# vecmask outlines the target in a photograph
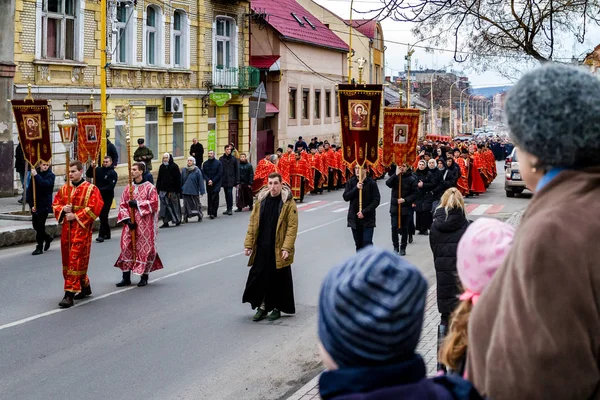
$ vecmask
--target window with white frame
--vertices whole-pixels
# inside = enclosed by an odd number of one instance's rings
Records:
[[[146,31],[146,64],[151,65],[160,65],[163,63],[160,62],[162,29],[161,26],[161,10],[157,7],[152,5],[147,7],[145,27]]]
[[[173,116],[173,157],[184,157],[184,113],[174,113]]]
[[[159,154],[158,151],[158,107],[146,107],[145,120],[145,145],[152,151],[154,155]]]
[[[224,17],[217,17],[215,23],[215,32],[216,64],[217,68],[222,69],[234,68],[237,67],[237,56],[235,47],[236,23],[232,18]]]
[[[121,1],[116,4],[116,13],[113,32],[114,32],[113,40],[114,40],[113,60],[117,63],[131,64],[133,61],[132,57],[133,41],[133,30],[134,20],[133,16],[134,8],[129,1]]]
[[[172,59],[172,64],[176,67],[185,68],[189,67],[187,60],[187,44],[189,40],[189,34],[187,16],[182,10],[176,10],[173,15],[173,20]]]
[[[69,60],[76,60],[77,53],[76,48],[78,25],[77,21],[79,4],[79,0],[43,0],[42,29],[42,58]]]

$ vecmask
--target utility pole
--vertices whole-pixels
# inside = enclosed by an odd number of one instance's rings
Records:
[[[12,139],[13,135],[13,120],[12,107],[10,101],[12,97],[15,72],[14,55],[15,7],[15,0],[2,0],[0,3],[0,25],[2,29],[0,36],[0,197],[12,197],[14,193],[14,144]]]
[[[410,108],[410,88],[411,64],[411,57],[414,52],[414,49],[410,49],[405,57],[405,59],[407,62],[407,108]]]
[[[100,77],[101,95],[100,97],[102,118],[101,137],[101,157],[105,157],[107,150],[106,123],[107,107],[107,96],[106,92],[107,88],[106,74],[107,62],[106,50],[107,24],[107,4],[106,0],[100,0],[100,7],[101,11],[100,26],[101,33],[100,40],[100,54],[101,58],[100,63]]]

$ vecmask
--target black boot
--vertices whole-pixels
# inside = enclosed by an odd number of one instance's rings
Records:
[[[131,285],[130,274],[132,273],[129,271],[127,271],[122,273],[122,281],[116,284],[116,287],[123,287]]]
[[[442,324],[438,325],[437,338],[437,357],[438,361],[436,365],[436,371],[438,371],[442,370],[447,373],[446,366],[439,361],[439,356],[440,350],[442,346],[443,341],[447,333],[447,326],[445,325],[440,325]]]
[[[140,281],[137,286],[139,287],[143,287],[147,285],[148,283],[148,274],[143,274],[141,277]]]
[[[74,299],[76,300],[80,300],[91,295],[92,293],[91,289],[91,285],[86,286],[88,287],[83,287],[80,293],[75,294]]]
[[[37,248],[32,252],[32,255],[38,255],[43,254],[42,247],[42,246],[43,245],[39,244],[35,247]]]
[[[398,245],[394,245],[394,253],[399,254],[400,250],[399,251],[399,247]]]
[[[50,247],[50,243],[53,241],[53,237],[49,236],[51,235],[46,235],[46,238],[44,242],[45,242],[43,251],[48,251]]]
[[[408,243],[413,243],[413,235],[411,234],[409,234]]]
[[[73,302],[74,296],[75,294],[72,292],[65,292],[64,298],[60,301],[58,305],[63,308],[68,308],[74,305],[74,300]]]

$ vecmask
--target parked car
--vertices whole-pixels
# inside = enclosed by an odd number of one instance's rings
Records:
[[[522,179],[519,168],[519,164],[516,149],[515,147],[505,161],[505,191],[507,197],[513,197],[517,194],[520,194],[526,189],[530,190],[526,187],[526,183]]]

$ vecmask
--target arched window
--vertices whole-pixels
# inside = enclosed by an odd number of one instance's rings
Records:
[[[185,12],[181,10],[175,10],[172,23],[173,27],[172,32],[172,38],[171,42],[172,46],[171,57],[171,62],[175,67],[184,68],[189,68],[189,50],[188,46],[189,42],[189,21]]]
[[[162,25],[161,13],[159,8],[151,5],[147,7],[145,28],[146,30],[146,63],[149,65],[160,65],[163,63],[160,57],[162,53],[161,51]]]
[[[126,0],[117,2],[115,10],[116,14],[114,19],[113,40],[113,61],[117,63],[128,64],[132,64],[135,56],[133,43],[135,28],[135,19],[133,15],[135,9],[128,0]]]

